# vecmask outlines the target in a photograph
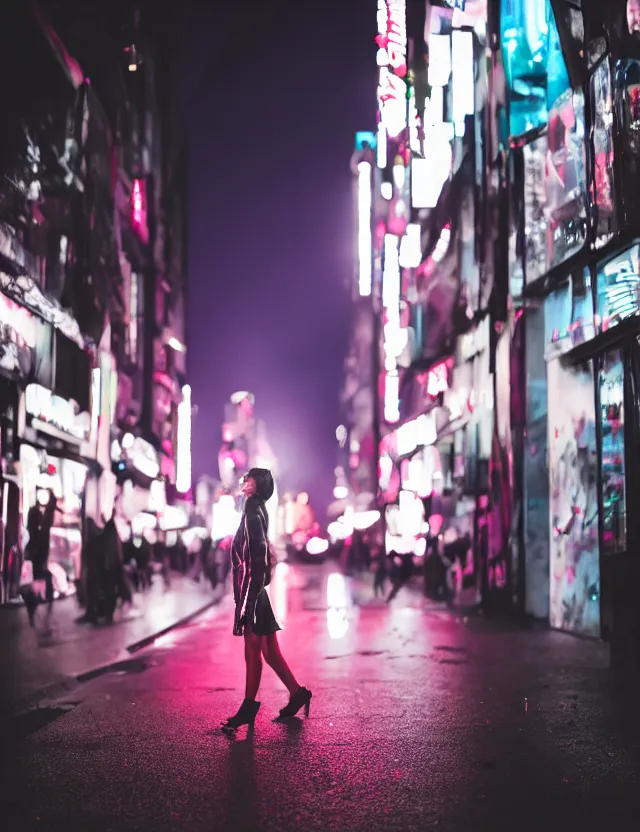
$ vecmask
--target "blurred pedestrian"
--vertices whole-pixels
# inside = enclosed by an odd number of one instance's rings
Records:
[[[102,547],[104,562],[104,593],[105,603],[104,610],[107,621],[111,624],[118,600],[122,602],[123,607],[132,604],[132,594],[125,571],[124,564],[123,546],[116,525],[113,513],[105,524],[102,534]]]
[[[280,712],[280,718],[293,717],[304,707],[308,716],[312,692],[299,684],[281,653],[276,632],[281,629],[276,620],[265,588],[270,582],[272,558],[268,537],[268,516],[265,504],[274,493],[274,483],[270,470],[253,467],[242,480],[241,489],[245,499],[244,511],[232,545],[233,580],[235,607],[234,635],[244,637],[246,672],[245,698],[237,713],[223,724],[223,730],[232,731],[245,724],[252,727],[261,703],[256,700],[261,679],[263,657],[288,689],[290,696],[289,702]]]
[[[391,602],[397,595],[402,587],[409,581],[413,574],[413,553],[405,553],[400,556],[397,552],[393,551],[389,554],[393,564],[391,576],[392,584],[392,589],[387,599],[387,603]]]
[[[54,596],[53,579],[48,567],[50,544],[50,534],[57,506],[57,502],[53,492],[48,489],[38,489],[36,496],[36,503],[30,510],[27,517],[27,530],[29,537],[24,558],[32,563],[33,573],[33,583],[23,592],[23,598],[27,609],[30,625],[35,628],[35,616],[38,605],[43,598],[47,607],[44,633],[51,634],[51,620]]]
[[[385,589],[387,578],[387,556],[383,546],[378,548],[378,563],[374,578],[374,596],[377,598],[379,594],[384,598]]]

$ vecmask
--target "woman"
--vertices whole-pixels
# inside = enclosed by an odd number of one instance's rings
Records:
[[[281,629],[275,619],[265,587],[270,581],[270,550],[267,536],[268,518],[265,504],[271,497],[274,491],[273,477],[268,469],[252,468],[243,479],[241,489],[246,501],[240,524],[233,541],[231,553],[235,607],[234,635],[244,637],[246,672],[245,698],[237,713],[223,724],[223,730],[232,731],[245,724],[252,726],[260,706],[256,700],[262,673],[262,656],[287,688],[290,695],[289,703],[280,711],[280,718],[293,717],[304,707],[308,716],[312,692],[299,685],[281,653],[276,632]]]

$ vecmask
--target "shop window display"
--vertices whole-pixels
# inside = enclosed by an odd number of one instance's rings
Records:
[[[546,244],[547,222],[545,214],[546,194],[546,169],[547,137],[543,136],[523,148],[524,172],[524,225],[525,253],[525,279],[527,284],[531,284],[544,275],[547,270]]]
[[[582,92],[565,89],[549,109],[548,147],[546,186],[547,248],[548,269],[557,266],[582,248],[586,238],[586,186],[584,97]]]
[[[624,429],[624,372],[622,356],[618,350],[608,353],[605,357],[599,375],[599,389],[600,419],[602,440],[601,445],[601,481],[603,516],[603,546],[605,552],[612,553],[626,550],[625,450]]]
[[[550,623],[552,627],[591,636],[600,636],[600,582],[598,526],[597,456],[595,421],[594,375],[591,364],[579,367],[566,366],[561,359],[554,359],[547,364],[548,400],[548,455],[550,495]]]
[[[636,245],[598,268],[597,277],[597,320],[600,331],[605,331],[617,325],[627,319],[638,315],[640,296],[640,281],[639,264],[640,246]]]
[[[82,526],[82,496],[86,485],[87,469],[83,464],[71,460],[58,458],[23,443],[20,450],[20,459],[23,479],[22,506],[23,526],[25,530],[23,549],[26,544],[26,528],[29,510],[36,504],[38,491],[43,490],[51,491],[56,499],[56,508],[51,529],[48,567],[53,577],[55,591],[63,595],[75,593],[75,581],[79,579],[81,574]]]
[[[584,96],[581,90],[572,89],[553,12],[549,0],[503,0],[501,10],[503,57],[510,94],[510,133],[517,135],[548,126],[547,136],[539,137],[524,148],[525,182],[526,281],[530,283],[580,250],[586,241],[586,188]]]
[[[545,299],[545,356],[548,360],[554,356],[562,354],[583,343],[592,339],[595,334],[593,305],[590,273],[588,268],[576,274]]]

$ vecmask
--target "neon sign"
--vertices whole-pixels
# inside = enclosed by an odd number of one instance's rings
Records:
[[[370,296],[372,287],[372,243],[371,220],[372,205],[371,184],[371,163],[363,161],[358,164],[358,245],[359,267],[359,290],[360,296]]]
[[[378,0],[378,35],[375,40],[379,47],[377,58],[378,66],[390,66],[396,76],[403,78],[407,73],[407,42],[406,19],[406,0]]]
[[[381,67],[379,79],[378,96],[381,123],[390,137],[395,138],[407,127],[407,117],[406,84],[399,78],[391,73],[387,67]]]
[[[404,79],[407,74],[406,0],[378,0],[378,34],[375,40],[379,47],[377,55],[377,63],[380,68],[378,91],[378,97],[380,116],[380,123],[389,136],[396,137],[407,127],[407,86]],[[382,167],[383,155],[379,154],[378,165]]]
[[[59,431],[71,438],[80,441],[86,440],[89,432],[90,422],[89,414],[76,414],[76,408],[72,402],[57,396],[46,388],[36,383],[27,385],[25,392],[25,404],[27,413],[36,421],[35,427],[45,433],[52,433],[52,431]]]
[[[386,422],[393,423],[398,422],[400,417],[399,404],[399,375],[397,369],[393,370],[387,371],[385,379],[384,400],[384,417]]]
[[[386,356],[385,365],[386,372],[384,394],[384,418],[389,423],[396,423],[399,419],[399,377],[396,361],[396,355],[402,352],[403,346],[401,341],[399,300],[401,287],[399,257],[399,239],[396,235],[387,233],[384,237],[384,254],[382,300],[386,315],[386,323],[384,329],[384,344]]]
[[[131,198],[132,215],[131,216],[132,225],[140,238],[144,243],[148,242],[149,235],[147,221],[146,187],[144,181],[140,179],[135,179],[133,183]]]
[[[183,400],[178,406],[177,454],[176,490],[181,493],[187,493],[191,487],[192,472],[191,465],[191,389],[190,385],[184,385],[182,389]]]

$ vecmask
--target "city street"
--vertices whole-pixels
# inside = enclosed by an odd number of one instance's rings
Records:
[[[243,696],[242,640],[231,637],[231,607],[229,598],[183,628],[173,630],[113,669],[3,725],[2,828],[7,830],[48,829],[109,830],[368,830],[540,830],[554,828],[635,830],[640,800],[636,786],[639,766],[638,727],[629,692],[616,692],[608,670],[606,646],[542,629],[524,629],[476,618],[462,619],[406,588],[390,606],[374,600],[366,582],[347,582],[333,567],[279,566],[270,589],[274,609],[284,628],[280,642],[300,682],[313,690],[310,716],[279,723],[271,721],[288,697],[268,667],[264,669],[261,709],[252,734],[242,727],[234,740],[218,730],[220,721],[235,711]]]

